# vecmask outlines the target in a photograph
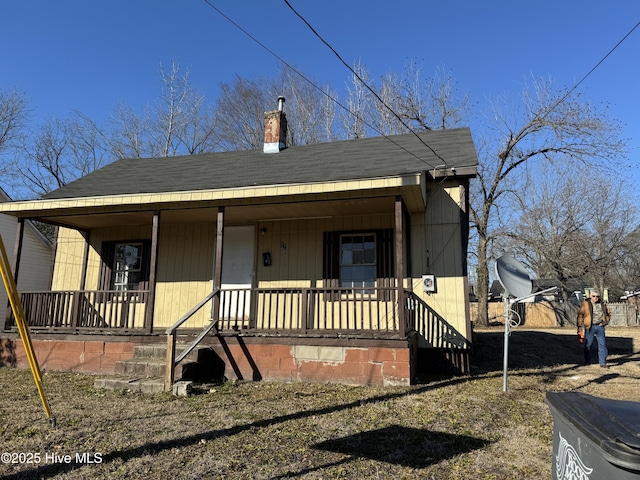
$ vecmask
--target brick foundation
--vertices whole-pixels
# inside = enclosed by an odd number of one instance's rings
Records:
[[[262,344],[245,343],[241,338],[230,337],[221,339],[220,343],[208,345],[225,365],[224,377],[229,379],[248,380],[275,380],[289,382],[299,381],[375,385],[409,385],[413,380],[417,363],[417,346],[411,342],[398,342],[398,346],[355,346],[306,344],[302,345]]]
[[[417,363],[417,346],[415,337],[408,341],[377,342],[364,340],[352,341],[326,340],[314,343],[306,338],[304,344],[291,344],[293,339],[286,339],[282,344],[276,339],[257,339],[238,337],[211,337],[203,347],[209,347],[214,354],[216,364],[224,368],[221,376],[228,379],[255,380],[327,382],[368,385],[409,385],[415,376]],[[135,346],[149,341],[118,341],[67,338],[63,339],[32,339],[37,359],[42,369],[105,374],[114,374],[116,362],[133,358]],[[0,365],[28,368],[28,362],[20,338],[0,338]],[[155,338],[155,343],[159,343],[165,339],[161,336]]]
[[[115,363],[120,360],[132,359],[136,343],[126,342],[112,342],[88,340],[40,340],[32,338],[33,347],[40,367],[44,370],[74,371],[92,373],[113,374]],[[0,365],[28,368],[29,365],[25,350],[20,339],[0,338]]]

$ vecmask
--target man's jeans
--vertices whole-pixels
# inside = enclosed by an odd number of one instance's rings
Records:
[[[605,327],[598,325],[592,325],[591,329],[585,329],[585,347],[584,352],[585,364],[591,364],[591,347],[595,338],[597,341],[598,357],[600,365],[605,365],[608,353],[605,341]]]

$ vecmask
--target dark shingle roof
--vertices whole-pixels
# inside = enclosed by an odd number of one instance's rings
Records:
[[[424,132],[419,135],[423,142],[437,152],[438,157],[413,134],[333,142],[288,148],[278,153],[266,154],[260,150],[211,153],[187,156],[146,159],[125,159],[114,162],[45,196],[45,199],[75,198],[129,194],[190,191],[287,184],[298,184],[393,176],[433,170],[444,165],[458,169],[465,167],[475,168],[478,162],[471,134],[468,128]]]

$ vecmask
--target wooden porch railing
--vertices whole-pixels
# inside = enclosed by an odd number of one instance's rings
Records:
[[[124,331],[144,328],[144,322],[149,293],[147,290],[128,291],[117,291],[113,290],[97,291],[81,291],[22,292],[20,295],[26,319],[30,328],[36,328],[40,327],[47,328],[79,330],[111,330]],[[14,325],[12,313],[8,319],[7,326]]]
[[[468,349],[471,343],[440,316],[416,294],[407,290],[402,291],[403,305],[398,304],[398,290],[393,287],[368,288],[258,288],[214,290],[166,331],[168,344],[167,359],[167,388],[171,388],[174,367],[215,327],[218,333],[259,334],[369,338],[404,338],[415,330],[432,348],[447,349]],[[30,327],[78,331],[104,330],[113,332],[145,329],[145,317],[149,295],[149,291],[84,291],[22,292],[21,297],[26,318]],[[210,309],[212,318],[190,346],[176,357],[176,338],[178,330],[202,307]]]
[[[404,290],[405,305],[403,318],[397,303],[397,289],[388,286],[368,289],[358,288],[266,288],[225,290],[213,292],[198,305],[198,309],[210,304],[216,296],[218,315],[217,329],[221,332],[265,333],[282,334],[289,332],[299,335],[350,335],[366,337],[379,336],[389,337],[416,331],[434,348],[467,348],[469,342],[413,292]],[[113,332],[133,330],[143,330],[149,292],[145,290],[135,291],[86,291],[24,292],[20,294],[29,327],[67,330],[109,330]],[[14,325],[11,315],[6,326]]]
[[[391,335],[405,333],[415,329],[414,322],[417,317],[405,308],[406,314],[401,318],[397,300],[397,289],[392,287],[360,288],[266,288],[218,290],[209,294],[196,308],[210,305],[213,298],[217,303],[217,315],[211,314],[219,320],[217,327],[220,332],[249,332],[282,333],[293,330],[297,334],[337,334],[341,333],[367,336],[378,334]],[[143,329],[149,294],[148,290],[128,291],[81,291],[24,292],[20,294],[29,327],[60,329],[98,329],[120,331]],[[182,321],[178,327],[188,320],[194,312],[190,312]],[[411,306],[409,292],[405,292],[406,303]],[[11,316],[6,325],[13,325]]]
[[[471,348],[471,342],[462,335],[418,296],[414,292],[405,291],[406,300],[407,306],[405,310],[406,316],[412,318],[407,322],[412,325],[415,330],[426,342],[430,347],[439,349],[450,350],[465,350]]]
[[[165,390],[170,390],[174,380],[175,367],[190,353],[214,327],[218,333],[228,332],[269,334],[324,335],[336,336],[341,334],[362,337],[406,335],[413,327],[414,316],[410,315],[400,316],[397,301],[397,290],[391,287],[383,288],[282,288],[275,289],[257,288],[214,290],[167,330],[167,346]],[[212,320],[189,346],[176,356],[176,338],[178,329],[197,312],[213,300]]]
[[[265,288],[221,290],[218,327],[220,332],[233,331],[269,333],[282,333],[290,331],[303,335],[319,334],[323,335],[350,334],[368,336],[379,334],[401,334],[401,322],[397,301],[397,289],[390,287],[371,288]]]

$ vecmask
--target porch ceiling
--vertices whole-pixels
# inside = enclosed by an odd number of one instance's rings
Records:
[[[243,205],[218,203],[195,202],[186,208],[184,204],[168,204],[157,207],[161,212],[161,223],[168,224],[207,222],[215,222],[219,205],[225,205],[225,224],[248,224],[271,220],[326,218],[344,216],[380,214],[393,212],[395,199],[394,195],[354,198],[328,199],[312,199],[308,197],[285,199],[277,203],[259,204],[248,203]],[[114,208],[105,209],[93,208],[77,214],[66,212],[61,215],[50,215],[38,218],[45,222],[82,229],[90,229],[126,225],[148,225],[152,223],[153,210],[149,210],[149,205],[138,207],[146,210],[135,210],[134,206],[123,207],[116,212],[110,211]],[[417,202],[416,198],[422,198],[418,191],[408,195],[403,195],[410,211],[423,210],[425,205],[421,200]]]

